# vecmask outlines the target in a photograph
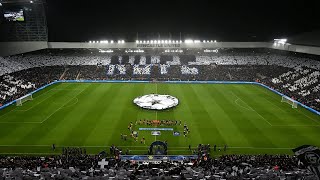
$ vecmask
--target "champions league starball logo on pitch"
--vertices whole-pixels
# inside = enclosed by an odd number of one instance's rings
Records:
[[[138,106],[145,109],[158,110],[163,110],[171,108],[177,106],[179,102],[177,98],[170,95],[151,94],[148,95],[140,96],[134,99],[133,102]]]

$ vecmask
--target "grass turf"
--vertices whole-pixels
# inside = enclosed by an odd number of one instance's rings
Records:
[[[228,150],[213,153],[217,155],[228,153],[247,154],[260,154],[264,153],[273,154],[291,154],[291,148],[305,144],[320,146],[320,117],[303,108],[293,109],[289,104],[281,103],[281,97],[270,91],[257,85],[223,84],[177,84],[155,83],[60,83],[49,87],[33,95],[34,100],[26,102],[20,107],[12,106],[0,111],[0,154],[47,154],[60,153],[61,147],[84,146],[89,153],[97,153],[103,150],[108,150],[108,146],[114,144],[123,148],[123,150],[129,149],[132,154],[145,154],[150,144],[155,140],[150,131],[139,131],[140,137],[144,136],[146,140],[146,145],[134,141],[130,138],[126,141],[121,140],[120,133],[129,134],[127,127],[129,123],[141,119],[165,119],[180,120],[186,122],[191,132],[187,138],[180,136],[173,136],[172,132],[163,132],[156,140],[168,141],[168,149],[170,154],[189,154],[188,145],[196,146],[200,143],[221,146],[228,144]],[[150,93],[169,94],[178,98],[180,103],[177,107],[170,110],[162,111],[142,110],[131,102],[135,97]],[[53,142],[59,148],[54,152],[50,149]],[[183,125],[174,128],[182,133]]]

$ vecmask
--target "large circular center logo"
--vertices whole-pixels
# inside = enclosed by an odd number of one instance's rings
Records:
[[[140,107],[146,109],[158,110],[162,110],[170,108],[177,106],[179,102],[177,98],[170,95],[151,94],[148,95],[140,96],[134,99],[133,102]]]

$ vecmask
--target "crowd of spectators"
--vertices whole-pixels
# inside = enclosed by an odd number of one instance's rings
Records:
[[[199,179],[230,180],[241,179],[274,180],[299,180],[297,179],[312,180],[316,177],[310,173],[294,156],[282,155],[224,155],[216,158],[212,158],[205,156],[200,156],[196,159],[181,161],[173,161],[165,160],[160,162],[146,161],[123,161],[120,159],[110,158],[106,158],[100,155],[86,155],[81,148],[68,148],[67,153],[66,152],[61,155],[43,157],[29,156],[0,156],[0,177],[7,179],[102,179],[100,178],[109,179],[109,178],[116,179]],[[199,147],[202,151],[205,147]]]

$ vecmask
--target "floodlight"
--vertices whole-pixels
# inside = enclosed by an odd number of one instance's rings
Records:
[[[215,43],[218,41],[214,40]]]
[[[92,43],[92,41],[89,41],[89,43]],[[0,4],[1,4],[1,3],[0,2]]]
[[[111,40],[110,43],[113,44],[114,42],[115,41]]]
[[[169,40],[169,44],[171,44],[171,40]]]
[[[149,44],[149,40],[147,40],[147,44]]]
[[[125,43],[125,41],[123,40],[120,42]]]
[[[146,43],[145,39],[143,42],[144,43]]]
[[[168,42],[166,39],[165,41],[166,45]]]
[[[185,40],[185,43],[193,43],[193,40]]]
[[[0,3],[0,6],[2,6],[2,3]]]
[[[136,40],[137,45],[139,42],[139,40]]]
[[[30,1],[31,5],[33,2],[34,1]]]

